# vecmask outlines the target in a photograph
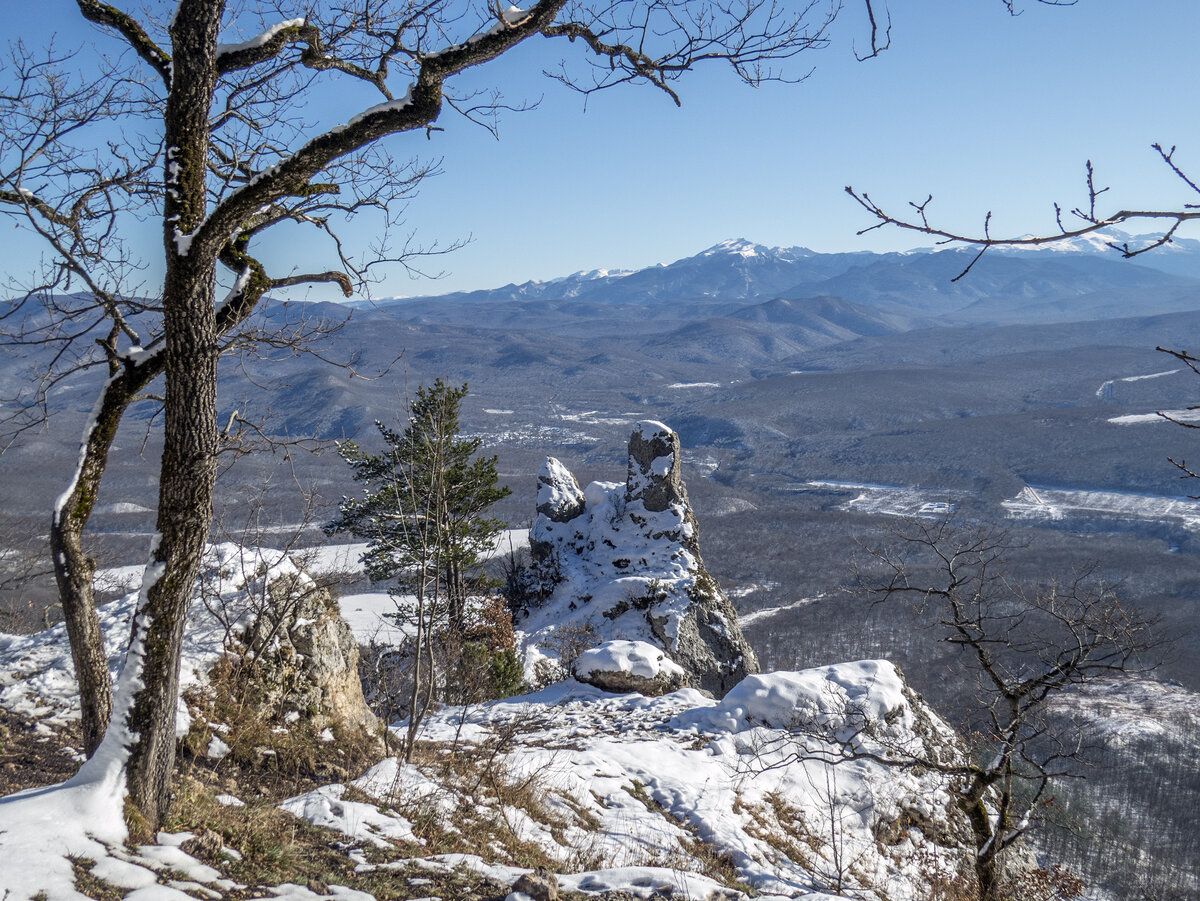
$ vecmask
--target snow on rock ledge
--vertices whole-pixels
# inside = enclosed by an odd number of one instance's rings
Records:
[[[646,642],[638,641],[616,640],[606,642],[581,654],[575,662],[573,669],[575,677],[581,681],[608,691],[621,693],[636,692],[649,697],[654,697],[682,688],[686,674],[680,666],[669,659],[661,649]]]
[[[430,714],[424,737],[433,742],[487,743],[506,735],[499,763],[513,778],[528,779],[545,791],[544,806],[561,818],[543,822],[516,808],[501,811],[520,839],[540,846],[551,859],[559,859],[566,848],[588,848],[591,873],[559,872],[559,885],[572,890],[660,885],[663,873],[648,871],[661,861],[671,860],[677,877],[696,881],[675,896],[694,900],[743,895],[711,883],[696,848],[730,862],[742,892],[780,898],[819,898],[825,889],[865,899],[911,901],[933,897],[929,878],[971,869],[970,827],[956,803],[954,779],[927,767],[880,763],[898,746],[922,758],[964,763],[963,743],[905,683],[899,671],[887,661],[860,661],[804,671],[750,676],[718,703],[689,688],[652,698],[608,693],[570,679],[533,694],[469,708],[445,708]],[[845,748],[866,753],[838,763]]]
[[[558,460],[548,457],[538,478],[538,515],[530,532],[535,575],[532,597],[518,621],[530,677],[535,677],[539,659],[568,664],[566,646],[581,636],[602,640],[644,641],[661,649],[684,670],[686,683],[722,696],[748,674],[759,671],[756,657],[742,635],[733,606],[704,567],[699,550],[698,528],[680,472],[679,436],[661,422],[645,421],[637,425],[630,439],[626,483],[593,482],[582,491],[573,475]]]

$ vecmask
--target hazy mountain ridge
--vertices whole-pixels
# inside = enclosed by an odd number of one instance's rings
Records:
[[[977,254],[975,250],[958,248],[878,254],[867,251],[821,254],[802,247],[768,247],[740,239],[725,241],[695,255],[674,262],[616,274],[595,270],[548,281],[533,281],[494,289],[407,298],[386,298],[373,302],[382,309],[436,301],[442,304],[572,300],[587,303],[652,305],[709,298],[740,299],[834,295],[862,305],[893,305],[910,313],[915,309],[945,315],[963,312],[964,321],[988,321],[1023,299],[1049,301],[1113,289],[1155,291],[1200,287],[1200,241],[1179,240],[1160,253],[1145,254],[1130,262],[1099,241],[1078,239],[1038,248],[1000,248],[985,254],[973,268],[970,278],[953,281]],[[984,313],[967,309],[982,297],[1000,299],[1001,308]],[[1120,236],[1138,247],[1149,239]]]

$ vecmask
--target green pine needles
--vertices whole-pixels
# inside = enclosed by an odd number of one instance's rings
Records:
[[[381,454],[369,454],[351,440],[339,445],[339,453],[354,470],[354,479],[363,486],[362,496],[342,498],[338,517],[326,526],[327,533],[348,532],[369,543],[363,562],[371,580],[394,580],[391,592],[413,637],[412,671],[408,750],[412,748],[420,719],[433,701],[434,644],[447,632],[461,636],[469,630],[467,599],[481,582],[482,564],[492,549],[505,523],[488,515],[495,503],[511,494],[507,486],[498,486],[497,458],[478,455],[483,440],[459,435],[460,406],[469,386],[450,387],[439,378],[431,387],[420,386],[409,407],[408,425],[400,432],[375,422],[386,446]]]

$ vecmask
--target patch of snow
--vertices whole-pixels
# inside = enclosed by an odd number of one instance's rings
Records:
[[[1200,410],[1190,408],[1179,410],[1168,410],[1143,414],[1131,414],[1108,418],[1109,423],[1120,425],[1135,425],[1168,422],[1172,420],[1185,423],[1200,423]]]
[[[225,43],[216,45],[217,59],[224,55],[265,46],[281,32],[290,28],[298,28],[305,24],[306,19],[302,17],[277,23],[258,35],[248,40],[236,43]]]
[[[407,638],[415,634],[414,627],[399,623],[397,614],[401,614],[401,618],[415,608],[415,596],[394,597],[386,592],[370,592],[344,595],[338,599],[340,611],[359,644],[399,645]]]
[[[153,512],[150,509],[135,503],[122,502],[100,505],[94,508],[94,513],[99,514],[141,514]]]
[[[683,676],[684,672],[682,668],[667,657],[659,647],[640,641],[615,640],[605,642],[580,654],[574,665],[574,672],[582,678],[597,672],[620,672],[647,679],[653,679],[663,674]]]
[[[413,85],[410,85],[403,97],[397,100],[386,101],[375,105],[359,113],[351,118],[344,127],[348,128],[369,117],[388,112],[399,111],[411,104]]]
[[[1134,376],[1120,378],[1119,381],[1126,382],[1132,382],[1159,378],[1175,374],[1184,370],[1177,368],[1171,370],[1163,371],[1149,374]]]
[[[146,567],[137,565],[100,569],[94,575],[94,590],[98,593],[128,592],[135,589],[139,585]]]
[[[214,760],[218,760],[222,759],[230,753],[230,746],[218,737],[213,735],[205,753],[207,757]]]

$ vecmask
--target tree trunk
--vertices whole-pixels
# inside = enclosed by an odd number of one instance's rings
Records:
[[[962,799],[960,803],[970,822],[975,845],[974,865],[979,901],[999,901],[998,854],[995,845],[996,837],[992,828],[989,811],[982,799],[968,796]]]
[[[175,751],[175,721],[183,633],[210,525],[217,445],[216,402],[217,355],[212,272],[181,266],[174,279],[184,284],[173,286],[169,271],[165,324],[167,347],[165,423],[157,520],[158,538],[147,573],[139,615],[147,620],[142,680],[129,717],[129,729],[138,736],[130,750],[127,772],[130,799],[154,831],[167,812]]]
[[[93,511],[109,452],[121,419],[133,396],[150,382],[160,370],[153,360],[112,374],[106,383],[82,439],[80,463],[72,485],[56,502],[49,533],[52,560],[80,692],[82,737],[85,754],[90,757],[100,744],[112,713],[113,704],[112,683],[95,605],[94,582],[95,563],[83,550],[82,533]]]
[[[82,742],[85,755],[91,757],[102,739],[112,713],[113,697],[111,680],[93,594],[94,561],[82,551],[80,530],[61,526],[57,510],[50,531],[51,553],[80,696]]]
[[[175,751],[175,720],[183,633],[211,519],[217,448],[216,385],[218,351],[214,287],[216,248],[207,249],[178,239],[194,232],[205,219],[209,118],[216,77],[215,49],[224,3],[220,0],[181,0],[170,28],[173,50],[173,76],[164,116],[166,148],[163,235],[167,264],[163,295],[165,355],[164,449],[161,464],[157,518],[158,538],[145,579],[139,617],[146,628],[141,680],[128,720],[128,729],[137,736],[130,749],[126,775],[129,797],[152,831],[157,829],[168,809]]]

